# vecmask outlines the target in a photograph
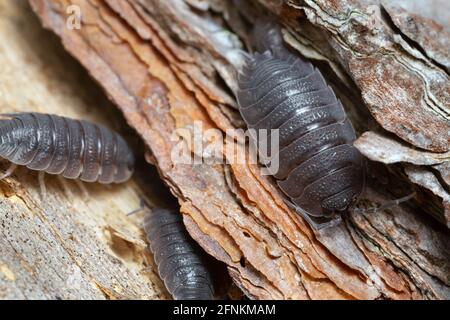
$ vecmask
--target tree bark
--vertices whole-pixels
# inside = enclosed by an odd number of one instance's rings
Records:
[[[433,21],[385,4],[368,7],[366,1],[258,1],[104,0],[29,0],[44,24],[60,37],[67,51],[77,58],[105,90],[149,148],[147,160],[156,165],[161,176],[178,199],[187,229],[206,251],[226,264],[234,282],[252,299],[446,299],[450,298],[449,189],[450,113],[448,31]],[[230,159],[247,151],[237,140],[223,138],[225,145],[234,147],[234,154],[225,154],[226,164],[202,164],[191,165],[174,163],[172,152],[183,136],[187,141],[196,121],[201,121],[203,129],[217,129],[223,132],[243,126],[232,92],[236,85],[234,69],[242,63],[240,52],[248,43],[249,26],[256,16],[271,12],[283,26],[286,43],[304,57],[310,59],[319,67],[342,102],[361,137],[355,145],[370,159],[367,189],[357,207],[372,207],[416,190],[418,196],[410,203],[373,213],[358,213],[351,209],[337,228],[315,231],[285,205],[279,192],[270,180],[261,174],[258,166],[247,162],[242,165]],[[77,5],[82,11],[81,30],[68,29],[66,7]],[[191,153],[193,143],[184,143]]]

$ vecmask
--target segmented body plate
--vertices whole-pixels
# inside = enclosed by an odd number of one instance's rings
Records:
[[[76,120],[54,115],[35,113],[19,113],[17,114],[4,114],[0,120],[0,157],[7,159],[15,164],[25,166],[33,170],[43,171],[50,174],[60,174],[69,179],[80,179],[87,182],[118,183],[128,180],[131,176],[134,168],[134,154],[122,137],[103,126],[94,124],[81,120]]]
[[[190,237],[185,228],[180,214],[171,211],[166,209],[156,209],[145,217],[144,228],[156,263],[158,267],[158,271],[161,278],[164,282],[167,289],[176,300],[210,300],[214,298],[214,293],[212,277],[207,267],[205,255],[201,250],[197,243]]]

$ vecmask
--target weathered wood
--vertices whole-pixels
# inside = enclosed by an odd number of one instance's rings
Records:
[[[147,249],[141,225],[142,214],[129,218],[126,214],[140,207],[140,198],[146,199],[149,205],[158,205],[158,188],[162,189],[157,176],[149,173],[146,165],[140,174],[144,179],[135,178],[124,184],[109,186],[94,184],[84,184],[89,196],[85,198],[75,182],[67,181],[69,194],[65,193],[62,185],[56,177],[46,176],[47,196],[41,201],[36,173],[23,168],[18,169],[13,176],[0,182],[0,299],[159,299],[168,297],[163,285],[156,275],[152,259]],[[136,140],[130,132],[122,130],[120,114],[74,60],[64,51],[56,37],[43,29],[26,1],[1,1],[0,9],[0,112],[34,111],[64,115],[104,124],[125,134],[131,141]],[[1,170],[5,170],[9,164],[2,161]]]
[[[447,228],[425,213],[438,213],[437,219],[446,223],[443,207],[435,208],[434,203],[441,205],[438,197],[434,197],[421,187],[424,175],[416,170],[404,170],[403,164],[387,166],[371,163],[366,193],[358,206],[372,206],[406,194],[413,185],[418,194],[416,201],[387,210],[362,214],[351,211],[340,227],[315,232],[301,219],[287,208],[271,180],[260,174],[259,166],[248,163],[232,163],[232,158],[247,151],[237,140],[223,138],[225,144],[234,147],[235,153],[223,155],[231,164],[181,164],[174,162],[171,154],[180,136],[188,139],[196,121],[201,121],[204,129],[216,128],[222,131],[243,126],[231,91],[235,86],[235,66],[242,64],[240,52],[248,38],[248,23],[260,12],[272,12],[285,27],[285,40],[302,55],[313,60],[321,69],[343,103],[359,133],[369,129],[392,132],[394,141],[402,139],[390,152],[398,152],[417,147],[428,150],[425,154],[413,153],[420,158],[433,159],[449,151],[450,136],[448,74],[434,44],[421,47],[423,34],[417,37],[409,36],[395,12],[386,7],[379,16],[371,14],[365,1],[258,1],[262,5],[255,8],[256,2],[235,1],[79,0],[30,0],[45,26],[60,36],[66,49],[85,66],[123,112],[128,123],[135,128],[150,149],[147,159],[158,167],[159,172],[179,201],[189,232],[212,255],[226,264],[235,283],[251,298],[300,299],[448,299],[450,295],[450,236]],[[80,30],[66,29],[67,5],[78,5],[83,13]],[[448,160],[444,158],[438,168],[446,176]],[[365,154],[367,149],[360,139],[359,147]],[[403,156],[400,162],[408,162],[408,156]],[[431,170],[431,164],[421,169]]]

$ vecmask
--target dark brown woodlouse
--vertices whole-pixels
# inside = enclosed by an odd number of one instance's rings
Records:
[[[144,221],[144,227],[150,247],[157,265],[159,274],[170,294],[177,300],[210,300],[214,299],[214,288],[211,271],[207,267],[206,255],[195,241],[190,237],[185,228],[180,214],[169,209],[158,208],[147,214]]]
[[[292,53],[284,46],[281,32],[278,26],[270,20],[264,19],[256,23],[253,40],[257,52],[249,56],[247,63],[238,76],[238,85],[237,98],[241,115],[249,128],[256,129],[279,129],[279,152],[272,150],[270,156],[277,155],[279,160],[279,170],[273,174],[279,187],[286,196],[286,202],[310,223],[315,228],[329,227],[339,222],[342,214],[355,202],[363,191],[365,179],[365,160],[353,144],[356,137],[352,124],[347,117],[342,105],[324,79],[320,71],[309,62],[303,60]],[[259,139],[253,135],[253,140]],[[257,144],[261,141],[252,141]]]
[[[1,114],[0,123],[0,157],[8,160],[15,165],[21,165],[33,170],[61,176],[70,179],[79,179],[86,182],[99,182],[104,184],[124,182],[130,178],[133,172],[135,159],[132,151],[125,141],[121,136],[101,125],[94,124],[81,120],[76,120],[50,114],[32,113]],[[12,173],[11,168],[3,177]]]

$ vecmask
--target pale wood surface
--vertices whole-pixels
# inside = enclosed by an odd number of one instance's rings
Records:
[[[124,184],[109,187],[95,184],[84,184],[89,194],[87,199],[74,182],[67,182],[70,192],[66,193],[57,178],[46,175],[47,197],[41,202],[36,173],[20,167],[12,177],[0,182],[0,299],[126,299],[130,298],[145,299],[169,298],[155,272],[152,259],[147,250],[140,225],[142,213],[129,218],[125,215],[140,206],[140,198],[147,194],[149,206],[158,205],[158,194],[163,187],[149,166],[144,167],[139,175],[145,183],[139,183],[136,178]],[[42,28],[38,20],[25,0],[0,0],[0,112],[32,111],[58,114],[104,124],[119,131],[123,122],[120,114],[86,73],[63,49],[56,37]],[[127,136],[133,141],[133,132],[127,132]],[[1,170],[6,170],[8,163],[2,163]]]

